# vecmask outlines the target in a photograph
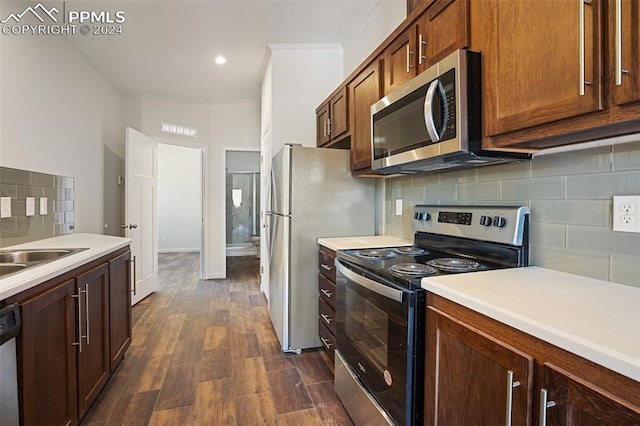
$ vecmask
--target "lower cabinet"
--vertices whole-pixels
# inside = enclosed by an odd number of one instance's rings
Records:
[[[130,296],[123,295],[122,291],[129,291],[124,286],[130,284],[129,262],[130,253],[129,249],[121,249],[115,253],[96,260],[8,299],[10,303],[17,302],[20,306],[22,326],[17,342],[18,383],[21,421],[25,425],[75,425],[84,417],[117,366],[130,342],[131,332]],[[114,359],[111,354],[115,352],[118,356]]]
[[[533,424],[578,426],[605,425],[640,425],[640,383],[487,317],[430,293],[427,297],[427,314],[425,382],[425,425],[529,425]]]

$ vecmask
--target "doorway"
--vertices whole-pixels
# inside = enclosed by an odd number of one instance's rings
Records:
[[[226,179],[225,186],[226,216],[225,220],[226,228],[226,256],[252,256],[259,257],[260,233],[260,153],[248,151],[226,151]]]
[[[199,260],[201,272],[203,268],[202,244],[203,236],[203,159],[202,148],[193,147],[163,143],[158,143],[158,184],[157,195],[158,255],[160,261],[173,259],[178,254]]]

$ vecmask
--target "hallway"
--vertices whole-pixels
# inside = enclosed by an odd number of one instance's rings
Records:
[[[259,260],[254,257],[228,257],[228,279],[204,281],[198,279],[199,257],[197,253],[159,254],[160,290],[133,307],[133,340],[124,360],[84,420],[83,425],[178,425],[352,425],[333,389],[333,375],[323,352],[314,351],[296,355],[283,355],[269,319],[266,301],[259,288]]]

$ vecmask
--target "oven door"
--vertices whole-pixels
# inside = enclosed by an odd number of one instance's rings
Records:
[[[393,420],[398,424],[411,424],[416,417],[416,399],[421,400],[423,382],[422,365],[421,357],[416,355],[416,331],[420,324],[424,325],[424,310],[415,308],[424,304],[424,292],[406,289],[371,275],[358,266],[341,259],[335,261],[337,276],[336,330],[337,348],[352,371]]]

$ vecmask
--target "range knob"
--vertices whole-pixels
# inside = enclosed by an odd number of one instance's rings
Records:
[[[431,219],[431,217],[429,213],[427,212],[415,212],[414,215],[414,219],[420,221],[427,221]]]
[[[480,218],[480,224],[484,226],[490,226],[492,223],[492,218],[488,216],[482,215]]]
[[[493,220],[495,226],[499,228],[501,228],[505,227],[506,223],[506,218],[501,216],[495,216]]]

